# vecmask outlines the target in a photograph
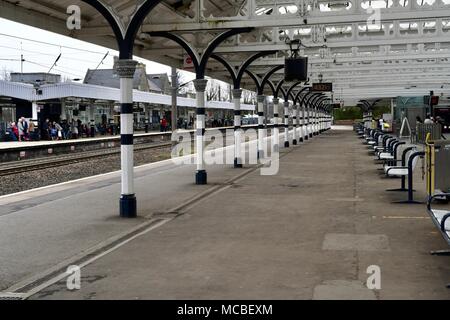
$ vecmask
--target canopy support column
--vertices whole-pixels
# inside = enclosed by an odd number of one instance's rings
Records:
[[[206,118],[205,99],[205,92],[208,80],[204,79],[194,79],[194,84],[196,92],[197,104],[196,132],[196,154],[197,160],[196,183],[198,185],[207,185],[207,173],[205,167],[204,154],[205,148]]]
[[[242,147],[242,120],[241,101],[243,89],[235,89],[233,90],[234,108],[234,121],[235,129],[234,127],[235,141],[235,151],[234,168],[242,168],[243,166],[241,147]]]
[[[118,60],[117,67],[117,72],[120,78],[120,92],[121,114],[120,122],[121,134],[121,157],[122,179],[122,189],[120,203],[120,216],[126,218],[135,218],[137,215],[137,201],[135,196],[134,187],[134,128],[133,109],[133,78],[135,73],[137,62],[133,60],[126,59]]]

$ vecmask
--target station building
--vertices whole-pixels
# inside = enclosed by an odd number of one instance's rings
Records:
[[[83,124],[108,125],[118,124],[120,119],[120,106],[118,102],[120,98],[120,79],[112,68],[100,70],[88,70],[83,83],[78,83],[73,80],[62,82],[61,75],[42,73],[12,73],[10,81],[0,81],[0,125],[4,131],[9,123],[15,122],[22,117],[41,123],[47,119],[58,122],[68,122],[80,120]],[[136,130],[142,130],[147,126],[152,130],[158,130],[161,118],[165,117],[169,123],[171,119],[171,84],[167,74],[146,74],[144,63],[137,67],[133,82],[133,87],[137,98],[134,104],[134,121]],[[217,123],[224,125],[231,125],[233,120],[233,103],[221,101],[209,101],[207,108],[207,125],[212,126]],[[178,96],[178,125],[188,128],[193,128],[195,115],[196,101],[187,94]],[[254,105],[243,105],[244,114],[254,114]]]

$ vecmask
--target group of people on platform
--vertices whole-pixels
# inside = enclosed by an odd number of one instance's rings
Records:
[[[105,135],[109,134],[113,135],[118,133],[118,129],[113,126],[107,126],[106,124],[92,125],[83,124],[81,120],[63,121],[60,123],[47,119],[40,124],[40,126],[36,126],[34,121],[28,120],[22,117],[18,122],[11,122],[7,124],[5,132],[0,132],[1,140],[8,141],[37,141],[44,140],[51,141],[77,139],[85,137],[93,137],[97,134]]]
[[[23,117],[16,122],[12,122],[8,123],[5,134],[9,137],[9,140],[14,141],[29,141],[36,137],[37,129],[34,122],[28,120]]]
[[[423,121],[421,117],[419,116],[416,117],[416,121],[417,123],[430,124],[439,124],[443,125],[444,124],[444,120],[440,117],[438,116],[435,118],[434,118],[429,114],[427,114],[427,115],[424,121]]]

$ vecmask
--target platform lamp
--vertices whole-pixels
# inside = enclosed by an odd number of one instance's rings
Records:
[[[285,82],[302,81],[306,81],[308,78],[308,57],[300,56],[300,48],[303,46],[300,40],[296,39],[297,40],[288,40],[287,43],[290,48],[290,56],[285,58]]]

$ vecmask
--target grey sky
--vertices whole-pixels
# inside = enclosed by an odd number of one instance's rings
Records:
[[[0,69],[3,76],[3,70],[15,72],[20,72],[21,68],[20,55],[23,54],[25,61],[23,67],[24,72],[48,72],[51,66],[60,53],[62,54],[61,58],[52,72],[61,74],[65,77],[72,79],[77,78],[84,78],[86,72],[88,68],[95,69],[107,52],[109,51],[109,55],[99,69],[112,68],[113,64],[113,57],[119,54],[113,50],[46,31],[0,18]],[[161,64],[142,59],[136,59],[146,64],[148,73],[170,73],[170,68]],[[19,39],[14,37],[25,38],[55,44],[82,49],[78,50],[48,45]],[[193,74],[186,73],[182,76],[189,81],[193,78]],[[5,35],[14,36],[9,37]]]

